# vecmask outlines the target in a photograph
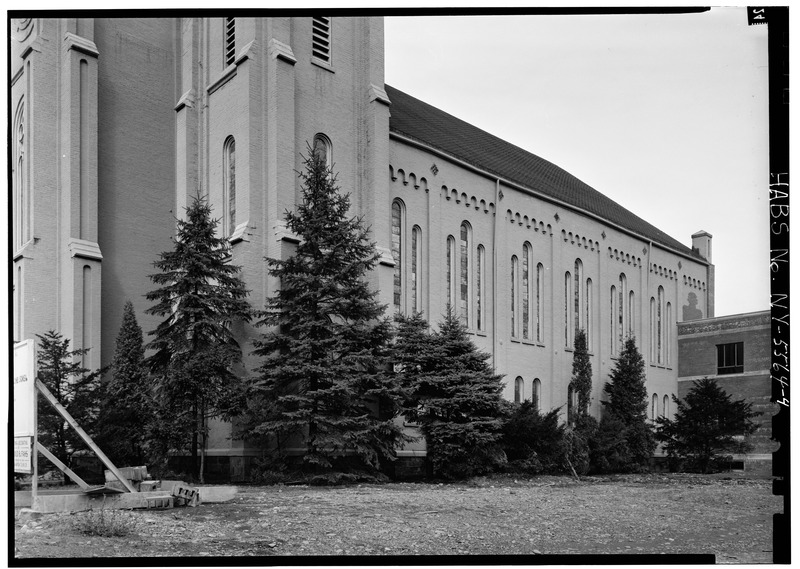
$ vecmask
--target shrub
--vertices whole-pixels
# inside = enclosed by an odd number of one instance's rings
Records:
[[[507,470],[527,474],[553,473],[563,470],[565,450],[565,426],[558,421],[558,408],[542,415],[529,400],[522,403],[506,403],[505,417],[502,429],[501,443],[508,460]]]
[[[104,506],[98,510],[92,510],[79,514],[72,522],[72,529],[78,533],[89,536],[110,537],[123,537],[134,533],[136,522],[127,515],[117,510],[113,510],[107,511]]]

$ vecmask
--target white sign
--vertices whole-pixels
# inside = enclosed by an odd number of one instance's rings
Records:
[[[29,339],[15,344],[14,349],[13,378],[14,416],[14,437],[31,437],[35,435],[34,412],[35,374],[34,341]]]
[[[14,471],[18,473],[33,474],[32,453],[32,443],[33,437],[29,437],[15,437],[14,442]]]

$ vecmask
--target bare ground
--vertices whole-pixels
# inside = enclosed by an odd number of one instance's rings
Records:
[[[770,479],[653,474],[583,478],[579,482],[567,477],[483,478],[460,484],[401,483],[328,488],[301,486],[241,487],[235,501],[162,511],[144,510],[108,512],[129,533],[122,537],[89,536],[78,531],[88,513],[49,514],[32,521],[15,523],[15,558],[207,556],[469,555],[552,554],[715,554],[717,562],[739,563],[772,562],[772,514],[782,511],[781,498],[772,495]]]

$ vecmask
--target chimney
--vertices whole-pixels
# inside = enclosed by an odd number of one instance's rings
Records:
[[[709,262],[712,262],[712,235],[705,231],[702,230],[692,235],[692,249],[696,252],[703,258]]]

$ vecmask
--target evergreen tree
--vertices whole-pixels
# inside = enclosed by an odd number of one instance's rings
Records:
[[[208,422],[211,417],[229,418],[237,413],[243,403],[242,394],[243,385],[232,369],[241,361],[241,349],[231,329],[233,322],[250,321],[251,310],[246,298],[248,293],[240,276],[240,267],[230,264],[230,244],[226,238],[217,235],[218,220],[212,219],[210,206],[204,197],[196,196],[186,211],[186,219],[179,219],[173,250],[161,253],[154,266],[162,272],[150,276],[151,280],[161,287],[145,295],[147,299],[157,303],[145,312],[165,318],[150,334],[154,337],[146,347],[154,352],[144,361],[155,377],[155,394],[159,402],[154,433],[169,434],[169,444],[178,446],[164,451],[189,449],[194,473],[203,481],[205,449],[207,445]]]
[[[350,217],[350,195],[341,193],[335,177],[322,158],[309,149],[309,157],[304,159],[305,169],[298,174],[302,182],[302,202],[295,212],[286,212],[286,226],[301,239],[294,253],[286,259],[267,259],[270,274],[280,279],[281,287],[267,302],[258,326],[269,328],[255,344],[255,353],[263,358],[259,379],[254,382],[254,403],[270,403],[263,412],[251,405],[250,436],[302,439],[305,449],[302,467],[307,473],[327,474],[349,470],[374,475],[383,461],[395,460],[395,446],[403,439],[401,428],[394,423],[399,392],[388,373],[388,346],[392,330],[376,291],[370,289],[365,277],[376,265],[380,256],[361,217]]]
[[[419,422],[427,444],[427,451],[435,475],[450,478],[462,478],[488,472],[505,463],[506,459],[500,443],[503,411],[500,393],[502,376],[495,374],[487,362],[490,356],[478,350],[468,337],[464,326],[453,312],[449,310],[436,332],[429,333],[418,315],[408,319],[401,319],[395,351],[395,362],[400,364],[398,373],[402,384],[411,392],[406,404],[406,417]]]
[[[572,368],[572,379],[570,386],[577,399],[577,409],[573,409],[573,416],[571,422],[575,420],[578,416],[586,416],[588,413],[592,383],[592,367],[588,351],[586,335],[585,331],[581,329],[576,332],[574,343],[573,361]]]
[[[144,349],[143,332],[138,323],[132,302],[127,301],[124,306],[122,323],[116,339],[115,353],[111,366],[112,378],[102,387],[102,400],[100,408],[98,435],[96,441],[116,466],[146,465],[147,429],[153,421],[151,417],[153,405],[150,381],[144,363]]]
[[[97,391],[102,370],[91,371],[83,366],[81,361],[89,349],[69,350],[70,340],[53,330],[38,335],[37,356],[38,378],[85,432],[92,437],[96,431],[95,427],[98,413]],[[38,441],[61,461],[69,466],[73,453],[87,447],[80,437],[43,395],[38,396]],[[47,459],[40,455],[40,466],[42,470],[47,469]],[[63,482],[67,481],[66,474]]]
[[[503,402],[508,409],[502,426],[502,445],[507,457],[509,469],[513,472],[518,472],[526,474],[555,473],[562,471],[566,458],[565,432],[566,426],[559,422],[559,409],[554,409],[545,414],[540,413],[530,400],[519,403]]]
[[[646,417],[647,403],[647,393],[645,383],[645,364],[632,337],[628,337],[625,341],[623,349],[610,376],[611,381],[603,388],[609,400],[603,402],[606,413],[601,420],[599,428],[600,434],[620,433],[625,446],[612,441],[606,441],[614,450],[614,456],[606,456],[609,469],[627,471],[645,468],[656,446],[653,434]]]
[[[752,404],[742,400],[734,400],[712,379],[706,377],[695,382],[683,401],[672,396],[677,408],[674,419],[663,417],[657,419],[657,438],[664,443],[664,447],[670,457],[676,457],[689,460],[689,467],[706,474],[713,468],[714,460],[722,452],[745,452],[748,446],[743,438],[755,432],[757,425],[751,420],[760,413],[752,411]]]

